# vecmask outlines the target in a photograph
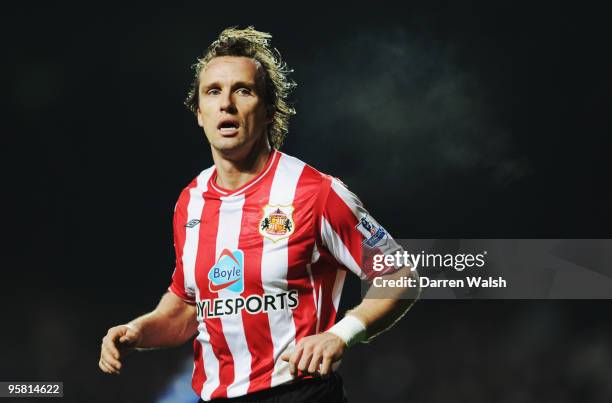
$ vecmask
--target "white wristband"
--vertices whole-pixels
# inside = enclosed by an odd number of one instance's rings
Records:
[[[359,319],[352,315],[347,315],[327,331],[341,338],[346,343],[347,347],[351,347],[356,344],[364,340],[366,335],[366,325]]]

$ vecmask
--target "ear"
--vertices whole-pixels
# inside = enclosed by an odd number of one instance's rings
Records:
[[[204,127],[203,122],[203,118],[199,107],[198,107],[196,112],[198,125],[203,128]]]

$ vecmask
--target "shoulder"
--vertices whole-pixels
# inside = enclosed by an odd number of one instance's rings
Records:
[[[199,173],[196,177],[191,180],[188,185],[183,188],[180,193],[178,198],[176,207],[179,207],[181,205],[186,204],[190,197],[192,189],[196,189],[200,194],[204,192],[208,185],[208,181],[214,171],[214,165]]]
[[[280,157],[279,163],[277,170],[284,172],[292,172],[297,176],[299,176],[299,187],[303,187],[312,188],[312,190],[320,189],[322,187],[329,187],[335,178],[322,172],[305,162],[295,157],[279,151]]]

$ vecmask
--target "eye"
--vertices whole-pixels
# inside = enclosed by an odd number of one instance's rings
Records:
[[[240,88],[235,92],[241,95],[250,95],[251,93],[251,92],[248,88],[242,87]]]
[[[217,95],[221,93],[221,91],[217,88],[211,88],[206,92],[208,96],[209,95]]]

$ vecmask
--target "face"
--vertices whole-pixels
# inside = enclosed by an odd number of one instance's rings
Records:
[[[260,68],[255,60],[247,57],[224,56],[213,58],[200,73],[197,118],[199,126],[203,128],[214,152],[228,154],[248,152],[261,136],[266,136],[266,126],[273,120],[268,115],[261,90],[262,86],[258,80],[262,80]]]

